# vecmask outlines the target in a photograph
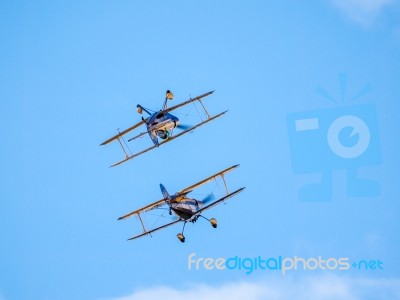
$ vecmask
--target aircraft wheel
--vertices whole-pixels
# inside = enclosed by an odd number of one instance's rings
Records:
[[[185,242],[185,238],[183,234],[182,233],[178,233],[177,236],[179,240],[183,243]]]
[[[215,218],[211,218],[210,221],[211,224],[213,228],[217,228],[217,226],[218,224],[216,219]]]

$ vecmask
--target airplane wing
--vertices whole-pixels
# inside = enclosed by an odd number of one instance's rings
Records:
[[[125,215],[118,218],[118,220],[126,219],[127,218],[139,213],[148,211],[162,206],[165,204],[165,200],[164,199],[160,199],[160,200],[154,202],[141,208],[131,212]]]
[[[169,142],[177,138],[182,135],[194,130],[195,129],[219,117],[226,113],[228,111],[225,111],[208,119],[194,126],[179,133],[175,135],[173,135],[167,139],[158,144],[159,148],[160,146]],[[152,146],[136,153],[132,155],[128,156],[124,159],[110,166],[110,167],[114,167],[123,163],[131,159],[147,152],[157,147],[156,145],[152,145]],[[120,136],[118,134],[116,138]]]
[[[180,107],[201,99],[209,95],[210,95],[216,91],[214,90],[209,92],[208,92],[198,96],[194,98],[190,98],[189,100],[183,102],[169,108],[165,110],[165,112],[169,112],[176,109]]]
[[[165,228],[177,224],[175,223],[181,222],[181,219],[179,219],[174,221],[173,221],[169,223],[163,225],[159,227],[152,229],[148,231],[144,231],[144,232],[138,235],[132,237],[127,240],[132,240],[146,235],[150,234],[154,232]]]
[[[202,212],[211,208],[232,197],[243,191],[246,188],[244,187],[241,188],[219,199],[208,205],[204,207],[198,211],[197,210],[196,215],[201,213]]]
[[[136,124],[121,132],[102,143],[101,145],[105,145],[121,137],[140,126],[144,124],[147,120],[146,118],[144,122],[143,120]],[[192,98],[188,100],[178,104],[165,110],[164,112],[169,112],[176,109],[180,107],[188,104],[192,102],[200,100],[205,97],[214,93],[214,91],[210,91],[210,92],[205,93],[194,98]],[[139,135],[139,136],[143,135],[143,133]]]
[[[121,132],[120,132],[116,135],[103,142],[101,145],[105,145],[123,136],[131,131],[144,124],[146,122],[143,120],[138,123]]]
[[[194,184],[180,191],[179,193],[183,193],[197,188],[211,181],[219,176],[222,176],[227,173],[231,171],[240,166],[239,164],[232,166],[215,174]]]

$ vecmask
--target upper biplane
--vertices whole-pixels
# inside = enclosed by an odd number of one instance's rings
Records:
[[[207,96],[211,95],[214,91],[211,91],[185,101],[169,108],[167,106],[168,100],[173,100],[173,94],[167,89],[165,100],[162,109],[155,112],[138,104],[137,107],[137,112],[141,114],[145,111],[149,116],[146,118],[142,117],[142,120],[138,123],[121,132],[118,130],[119,133],[100,144],[105,145],[116,140],[118,141],[125,155],[124,159],[112,165],[111,168],[153,149],[171,141],[178,137],[195,129],[221,116],[227,112],[225,111],[214,116],[210,115],[203,104],[202,99]],[[171,114],[170,112],[185,105],[192,103],[194,104],[196,101],[200,103],[206,116],[205,120],[191,127],[182,125],[177,117]],[[144,124],[146,125],[146,131],[140,133],[127,140],[128,142],[136,139],[148,133],[152,141],[153,145],[135,153],[131,152],[124,139],[124,135]],[[184,130],[175,135],[172,134],[175,127]]]
[[[150,204],[129,213],[119,218],[118,221],[133,216],[137,216],[142,226],[143,232],[128,239],[131,240],[144,236],[178,223],[179,222],[184,222],[183,227],[181,232],[177,234],[178,239],[183,243],[185,240],[183,233],[187,222],[195,223],[200,217],[209,221],[215,229],[217,226],[217,220],[214,218],[208,219],[202,215],[203,212],[232,197],[243,191],[245,187],[240,188],[232,192],[229,192],[224,175],[240,165],[234,165],[179,191],[172,195],[169,194],[164,186],[160,183],[160,188],[163,195],[163,198]],[[203,185],[213,180],[216,180],[221,177],[225,187],[224,196],[214,201],[212,195],[207,196],[204,200],[198,200],[188,197],[189,193]],[[154,228],[146,229],[143,217],[150,211],[161,210],[166,208],[171,216],[173,212],[178,218],[178,219]]]

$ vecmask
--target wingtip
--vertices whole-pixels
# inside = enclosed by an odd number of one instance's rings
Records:
[[[234,164],[236,165],[232,165],[232,166],[228,168],[230,170],[238,168],[240,165],[241,164]]]
[[[246,188],[247,187],[243,187],[241,188],[240,188],[234,192],[233,192],[235,195],[240,193],[244,191]]]

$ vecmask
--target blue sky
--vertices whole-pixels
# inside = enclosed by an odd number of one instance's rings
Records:
[[[398,156],[400,148],[397,139],[400,86],[400,8],[398,0],[296,1],[87,1],[82,2],[58,1],[2,1],[0,5],[0,112],[2,193],[1,198],[0,299],[151,299],[158,296],[167,299],[189,298],[288,299],[296,295],[305,299],[375,299],[377,294],[399,300],[400,266]],[[366,121],[372,133],[371,139],[379,149],[379,162],[357,166],[358,177],[374,180],[380,187],[379,195],[366,197],[348,197],[348,170],[334,168],[328,172],[332,178],[331,201],[301,201],[298,194],[303,185],[321,180],[321,173],[297,174],[292,169],[293,136],[288,133],[288,114],[317,111],[317,117],[333,114],[333,109],[339,109],[338,117],[356,104],[361,105],[355,114],[364,112],[365,105],[372,104],[375,111],[374,124]],[[160,197],[159,183],[163,183],[170,192],[174,192],[236,162],[242,166],[226,177],[232,188],[247,186],[246,191],[205,215],[219,219],[219,229],[213,230],[203,221],[185,228],[187,243],[181,244],[175,237],[180,225],[130,243],[125,240],[140,229],[133,220],[117,222],[119,216]],[[161,107],[166,88],[174,91],[176,103],[210,90],[217,91],[204,102],[211,113],[230,110],[225,116],[159,149],[112,169],[107,166],[123,157],[117,145],[98,147],[108,137],[140,120],[135,110],[137,102],[154,109]],[[192,253],[204,258],[257,257],[347,257],[353,262],[363,260],[382,260],[383,270],[314,271],[300,269],[284,276],[278,271],[258,271],[248,275],[242,270],[188,270],[188,256]],[[356,100],[349,102],[366,84],[373,88]],[[317,92],[322,87],[336,102],[331,102]],[[301,163],[307,166],[315,157],[308,154]],[[189,109],[180,111],[180,117],[196,112]],[[354,168],[355,162],[347,160],[349,168]]]

